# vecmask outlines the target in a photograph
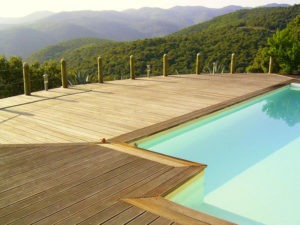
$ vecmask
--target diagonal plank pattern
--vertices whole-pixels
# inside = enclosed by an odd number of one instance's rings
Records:
[[[194,166],[174,167],[165,165],[152,161],[109,149],[95,144],[58,144],[50,145],[41,145],[0,146],[1,163],[0,204],[0,224],[51,224],[55,223],[62,224],[98,224],[102,223],[113,224],[125,223],[140,217],[150,223],[158,220],[160,217],[144,210],[121,201],[122,198],[135,197],[158,196],[186,180],[186,177],[190,177],[200,172],[204,168],[200,166]],[[172,221],[165,220],[171,224]]]

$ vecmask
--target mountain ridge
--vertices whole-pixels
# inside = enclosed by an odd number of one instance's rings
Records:
[[[151,38],[129,42],[119,42],[107,43],[104,49],[103,43],[91,45],[78,45],[73,49],[64,52],[60,51],[60,57],[63,56],[68,62],[71,68],[75,70],[89,71],[93,70],[96,75],[95,59],[101,54],[105,65],[105,74],[116,76],[128,72],[128,60],[130,55],[134,55],[137,60],[136,65],[136,74],[145,74],[146,65],[151,65],[152,73],[157,75],[162,74],[161,69],[161,58],[164,53],[168,54],[170,63],[169,68],[171,74],[182,73],[193,73],[195,66],[195,57],[197,53],[201,52],[203,58],[202,63],[202,67],[205,72],[211,71],[211,66],[214,64],[218,65],[218,71],[228,71],[231,53],[236,53],[237,65],[237,72],[244,73],[247,67],[252,64],[258,50],[265,47],[267,43],[267,38],[272,36],[277,29],[284,29],[290,21],[300,14],[300,5],[284,8],[265,8],[245,9],[217,17],[213,18],[212,20],[197,24],[164,37]],[[42,63],[50,59],[59,62],[59,57],[51,57],[55,55],[55,45],[44,50],[44,52],[37,52],[27,59],[30,63],[37,62]]]
[[[31,22],[20,24],[5,25],[1,28],[0,45],[0,55],[10,56],[17,55],[23,57],[27,57],[34,52],[47,46],[71,39],[87,37],[94,37],[119,41],[129,41],[141,39],[165,36],[188,27],[211,19],[215,17],[244,9],[244,7],[232,5],[217,9],[200,6],[178,6],[166,9],[146,7],[139,9],[130,9],[122,11],[107,10],[103,11],[84,10],[80,11],[52,13],[47,11],[30,15],[26,17]],[[39,19],[31,21],[35,17]]]
[[[16,25],[28,23],[36,21],[42,19],[51,15],[53,14],[55,14],[49,11],[38,11],[22,17],[0,17],[0,25]]]
[[[0,43],[0,53],[7,56],[18,55],[22,57],[26,57],[35,51],[47,46],[70,39],[85,37],[95,37],[119,41],[127,41],[168,35],[183,28],[208,20],[216,16],[228,13],[239,9],[242,7],[227,7],[220,9],[212,9],[204,7],[185,7],[181,6],[172,8],[167,10],[158,8],[142,8],[138,10],[127,10],[119,12],[111,10],[101,11],[86,11],[62,12],[49,15],[29,24],[16,24],[1,30]],[[20,31],[23,31],[25,35],[20,35]]]

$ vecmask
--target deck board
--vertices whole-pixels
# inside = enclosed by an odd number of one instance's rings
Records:
[[[127,223],[129,225],[136,225],[145,224],[149,224],[153,222],[159,218],[159,216],[153,214],[148,212],[143,212],[145,213],[141,214],[133,220]]]
[[[11,153],[3,155],[10,158],[1,164],[0,198],[0,224],[29,224],[33,223],[44,224],[50,224],[54,223],[69,224],[106,221],[109,225],[109,221],[130,221],[143,215],[146,211],[122,201],[123,198],[134,196],[144,196],[156,188],[166,191],[186,179],[187,173],[191,176],[195,175],[204,168],[200,167],[173,167],[110,149],[104,146],[95,144],[48,144],[42,145],[0,146],[0,152]],[[17,161],[23,159],[17,155],[24,152],[26,158],[20,166],[18,161],[11,166],[13,158],[16,157]],[[15,154],[11,149],[18,149]],[[153,214],[154,219],[159,217]],[[37,150],[35,155],[33,150]]]

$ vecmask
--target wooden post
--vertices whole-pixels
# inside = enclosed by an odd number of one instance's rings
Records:
[[[168,55],[166,54],[164,54],[163,59],[163,76],[166,77],[168,76]]]
[[[98,81],[99,83],[103,83],[103,70],[102,61],[102,57],[99,56],[97,62],[98,60]]]
[[[271,74],[273,69],[273,60],[272,56],[270,56],[269,63],[269,72],[267,73]]]
[[[196,73],[198,76],[201,72],[200,70],[201,62],[201,55],[202,54],[198,53],[196,59]]]
[[[135,78],[135,66],[134,57],[132,54],[130,57],[130,79],[134,80]]]
[[[23,63],[23,73],[24,89],[24,94],[27,95],[31,95],[31,87],[30,80],[29,67],[28,63]]]
[[[230,69],[230,73],[233,74],[235,73],[235,65],[236,61],[235,63],[236,60],[234,52],[231,57],[231,64]]]
[[[61,59],[61,73],[62,87],[64,88],[68,88],[67,77],[66,61],[63,59]]]

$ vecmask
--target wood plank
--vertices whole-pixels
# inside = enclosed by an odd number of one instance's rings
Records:
[[[43,224],[49,224],[49,222],[56,222],[56,224],[58,220],[62,220],[57,224],[64,224],[68,223],[75,224],[85,221],[85,223],[93,223],[96,221],[100,223],[99,221],[103,221],[103,218],[106,218],[107,210],[105,209],[109,208],[111,210],[111,205],[116,204],[123,195],[128,192],[133,191],[139,188],[143,184],[161,175],[160,174],[170,170],[170,169],[162,165],[158,166],[156,164],[155,169],[153,166],[151,171],[143,171],[139,174],[135,176],[131,177],[126,181],[122,182],[117,186],[113,186],[102,192],[98,195],[93,198],[87,199],[87,201],[82,202],[82,201],[67,208],[68,214],[66,214],[64,210],[57,213],[52,217],[48,217],[44,219]],[[115,211],[115,209],[112,210]]]
[[[140,215],[133,220],[127,223],[127,225],[137,225],[146,224],[150,224],[156,220],[158,220],[159,216],[156,215],[149,212],[144,212],[144,213]],[[172,222],[173,221],[166,221],[168,220],[164,221],[164,225],[165,224],[168,222],[169,222],[170,225]]]
[[[183,224],[196,225],[208,225],[208,223],[203,222],[196,219],[187,215],[182,215],[175,212],[171,209],[169,207],[165,208],[163,208],[160,204],[159,200],[156,198],[150,198],[146,199],[129,199],[125,201],[139,207],[158,215],[163,213],[165,218],[169,220],[178,222]]]
[[[77,218],[76,219],[76,220],[73,220],[73,218],[70,220],[63,220],[58,223],[59,224],[63,225],[67,223],[74,224],[74,221],[80,221],[82,221],[76,224],[80,224],[82,225],[89,224],[101,224],[106,222],[117,215],[128,209],[133,207],[133,206],[127,203],[123,202],[118,202],[115,204],[111,205],[111,206],[104,209],[101,214],[101,217],[98,217],[94,215],[85,219],[83,218],[85,217]],[[74,216],[77,217],[77,215]]]
[[[177,223],[171,222],[169,222],[171,221],[163,217],[160,217],[155,220],[149,223],[148,225],[173,225]]]
[[[34,169],[11,176],[0,182],[0,192],[7,191],[8,189],[12,189],[21,185],[32,182],[32,181],[36,182],[40,179],[46,179],[50,176],[56,175],[57,179],[61,175],[68,175],[63,171],[67,170],[67,173],[73,173],[71,172],[82,170],[93,165],[94,164],[85,165],[87,164],[83,163],[88,161],[91,163],[95,163],[91,160],[97,160],[97,164],[99,163],[103,164],[106,159],[112,160],[109,157],[109,152],[99,155],[97,150],[96,152],[86,151],[86,148],[82,148],[79,152],[72,151],[72,156],[68,157],[62,158],[50,164],[47,164]],[[9,169],[10,173],[16,167]],[[72,161],[70,164],[70,159]]]
[[[109,172],[112,168],[111,164],[116,165],[121,168],[122,168],[136,159],[137,158],[129,158],[125,155],[120,156],[113,154],[111,159],[109,159],[110,164],[99,164],[97,168],[91,168],[87,171],[83,170],[66,176],[62,182],[55,182],[55,184],[50,187],[49,186],[39,193],[23,199],[24,200],[18,200],[15,204],[11,204],[4,208],[0,210],[0,216],[11,214],[17,211],[22,211],[21,209],[28,211],[31,211],[25,208],[37,204],[42,201],[47,201],[53,197],[63,192],[76,187],[79,185],[85,184],[96,177],[100,174]]]
[[[37,222],[42,219],[63,209],[71,206],[77,202],[83,203],[87,201],[89,206],[93,200],[102,199],[98,197],[107,189],[112,187],[118,190],[121,185],[127,185],[137,179],[135,176],[139,176],[143,177],[147,171],[143,171],[153,167],[153,165],[150,161],[140,160],[139,165],[136,164],[128,165],[130,171],[125,173],[126,170],[123,167],[113,170],[98,177],[90,181],[69,189],[63,192],[58,193],[50,198],[48,198],[46,202],[41,202],[25,209],[9,215],[9,218],[5,218],[5,220],[12,224],[18,224],[21,222],[26,224],[31,223]],[[140,173],[142,170],[144,173]],[[3,220],[0,218],[0,222]]]
[[[161,182],[166,178],[175,177],[179,174],[184,170],[187,168],[177,168],[175,169],[168,169],[166,172],[164,168],[163,173],[158,173],[156,174],[152,172],[153,174],[150,176],[137,183],[133,184],[120,192],[116,192],[115,194],[111,196],[109,201],[107,203],[108,205],[102,201],[98,202],[100,203],[86,209],[79,213],[80,217],[76,216],[76,215],[71,218],[68,220],[62,221],[64,222],[60,224],[67,223],[78,223],[78,218],[83,219],[84,217],[89,218],[84,221],[84,223],[99,223],[103,222],[103,218],[105,218],[106,212],[107,214],[106,210],[95,213],[96,210],[100,210],[107,207],[111,204],[116,202],[117,201],[122,197],[135,195],[136,197],[136,192],[142,190],[143,190],[140,194],[146,193],[154,187],[152,185],[148,185],[146,184],[153,182],[151,181],[155,180],[152,184],[156,183]]]
[[[182,224],[186,224],[205,225],[209,224],[224,225],[233,225],[233,223],[207,215],[203,213],[190,209],[184,207],[175,203],[169,201],[161,197],[154,197],[152,198],[126,199],[126,202],[133,204],[155,214],[159,215],[163,214],[164,217],[172,221]]]
[[[144,211],[144,210],[137,207],[132,207],[124,211],[120,214],[101,224],[126,224],[138,217],[145,212]]]

